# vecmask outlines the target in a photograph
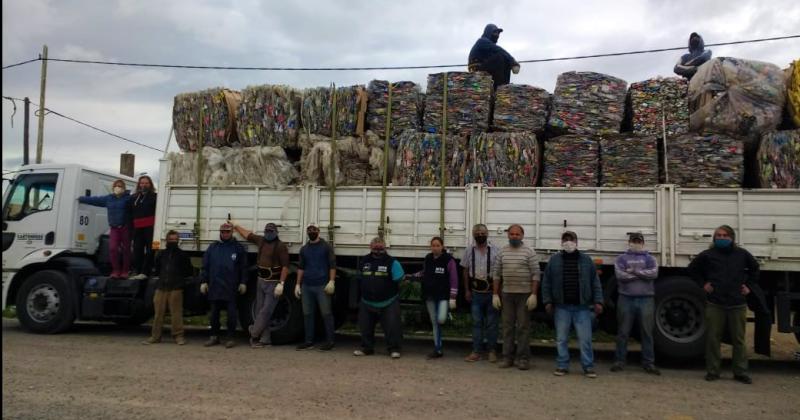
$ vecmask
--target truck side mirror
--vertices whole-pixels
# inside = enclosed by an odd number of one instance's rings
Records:
[[[87,197],[91,196],[91,191],[90,189],[86,189],[85,192],[85,196]]]

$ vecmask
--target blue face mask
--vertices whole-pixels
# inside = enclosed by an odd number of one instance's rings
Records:
[[[522,245],[522,240],[516,239],[511,239],[510,238],[509,243],[512,247],[518,247]]]
[[[730,239],[714,239],[714,246],[717,248],[727,248],[731,246],[732,244],[732,240]]]
[[[277,232],[273,231],[266,231],[265,230],[264,235],[265,240],[271,242],[278,238]]]

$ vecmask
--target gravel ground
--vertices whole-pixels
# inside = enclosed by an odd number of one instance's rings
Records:
[[[257,350],[247,347],[243,338],[234,349],[202,347],[206,332],[195,328],[188,333],[189,345],[180,347],[169,342],[146,347],[139,344],[148,334],[146,326],[122,331],[113,325],[79,324],[70,333],[52,336],[23,333],[16,320],[3,319],[3,419],[164,418],[218,419],[243,417],[274,418],[592,418],[670,419],[709,418],[787,419],[800,417],[800,363],[787,360],[754,360],[751,367],[755,385],[748,386],[733,382],[728,370],[721,381],[705,383],[702,363],[662,365],[663,376],[653,377],[632,366],[622,373],[610,374],[610,352],[598,351],[597,380],[581,376],[574,356],[572,373],[560,378],[552,376],[554,350],[547,346],[535,346],[532,371],[502,370],[487,362],[469,364],[462,361],[470,347],[464,343],[445,342],[445,358],[428,362],[424,357],[430,346],[426,340],[406,340],[402,359],[392,360],[382,353],[358,359],[350,354],[358,342],[354,337],[340,336],[333,352],[297,351],[288,345]]]

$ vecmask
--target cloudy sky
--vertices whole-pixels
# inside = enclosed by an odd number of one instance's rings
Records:
[[[454,64],[466,62],[467,53],[487,22],[505,28],[499,43],[519,60],[682,46],[692,31],[699,31],[709,43],[799,34],[800,6],[797,0],[753,1],[746,0],[666,1],[476,1],[472,0],[334,1],[202,1],[2,0],[2,62],[4,66],[36,57],[46,43],[51,58],[204,65],[252,66],[378,66]],[[278,72],[154,69],[49,62],[46,107],[163,150],[170,130],[172,99],[178,93],[219,86],[237,89],[256,84],[279,83],[302,87],[369,83],[370,79],[412,80],[424,85],[429,70],[322,72]],[[44,135],[44,160],[80,164],[117,171],[120,152],[136,153],[136,172],[156,173],[161,153],[129,144],[53,116],[46,117]],[[523,65],[520,74],[512,77],[512,82],[534,84],[552,92],[558,73],[571,70],[588,70],[606,73],[633,82],[660,75],[669,76],[680,51],[654,54]],[[714,56],[733,56],[771,62],[783,67],[800,56],[800,39],[753,44],[713,48]],[[16,167],[22,160],[22,103],[12,119],[13,105],[4,99],[2,107],[3,171]],[[38,103],[40,62],[3,70],[2,91],[5,96],[28,97]],[[36,141],[36,120],[32,121],[31,140]]]

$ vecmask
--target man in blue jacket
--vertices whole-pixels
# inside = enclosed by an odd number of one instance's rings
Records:
[[[247,254],[245,249],[232,235],[233,225],[224,222],[220,227],[220,240],[210,245],[204,254],[201,275],[202,282],[200,288],[201,293],[208,295],[211,311],[210,319],[211,333],[210,339],[205,343],[206,347],[220,344],[219,336],[220,330],[220,312],[225,309],[227,313],[227,338],[225,344],[226,349],[234,346],[233,336],[236,330],[237,318],[237,298],[236,293],[242,294],[246,293],[247,271]]]
[[[520,67],[518,62],[505,50],[496,44],[502,29],[493,24],[488,24],[485,28],[482,36],[476,41],[469,54],[468,61],[468,68],[470,72],[483,71],[489,73],[493,78],[495,90],[498,86],[510,83],[510,72],[518,73]]]
[[[552,255],[546,268],[541,286],[543,302],[548,313],[555,316],[557,351],[557,367],[553,375],[562,376],[568,373],[570,359],[568,345],[570,329],[574,326],[578,340],[582,365],[585,377],[597,378],[593,362],[592,337],[592,317],[602,313],[603,293],[596,267],[590,256],[577,250],[577,234],[566,230],[562,235],[562,251]]]
[[[690,80],[695,74],[700,66],[711,59],[712,54],[711,50],[706,50],[703,39],[698,33],[694,32],[690,34],[688,46],[689,52],[681,57],[674,67],[674,72],[683,77]]]
[[[130,220],[129,201],[131,196],[123,180],[118,179],[113,182],[111,194],[100,196],[78,196],[79,203],[102,207],[106,208],[109,227],[109,255],[112,267],[111,278],[128,278],[131,257],[130,236]]]

